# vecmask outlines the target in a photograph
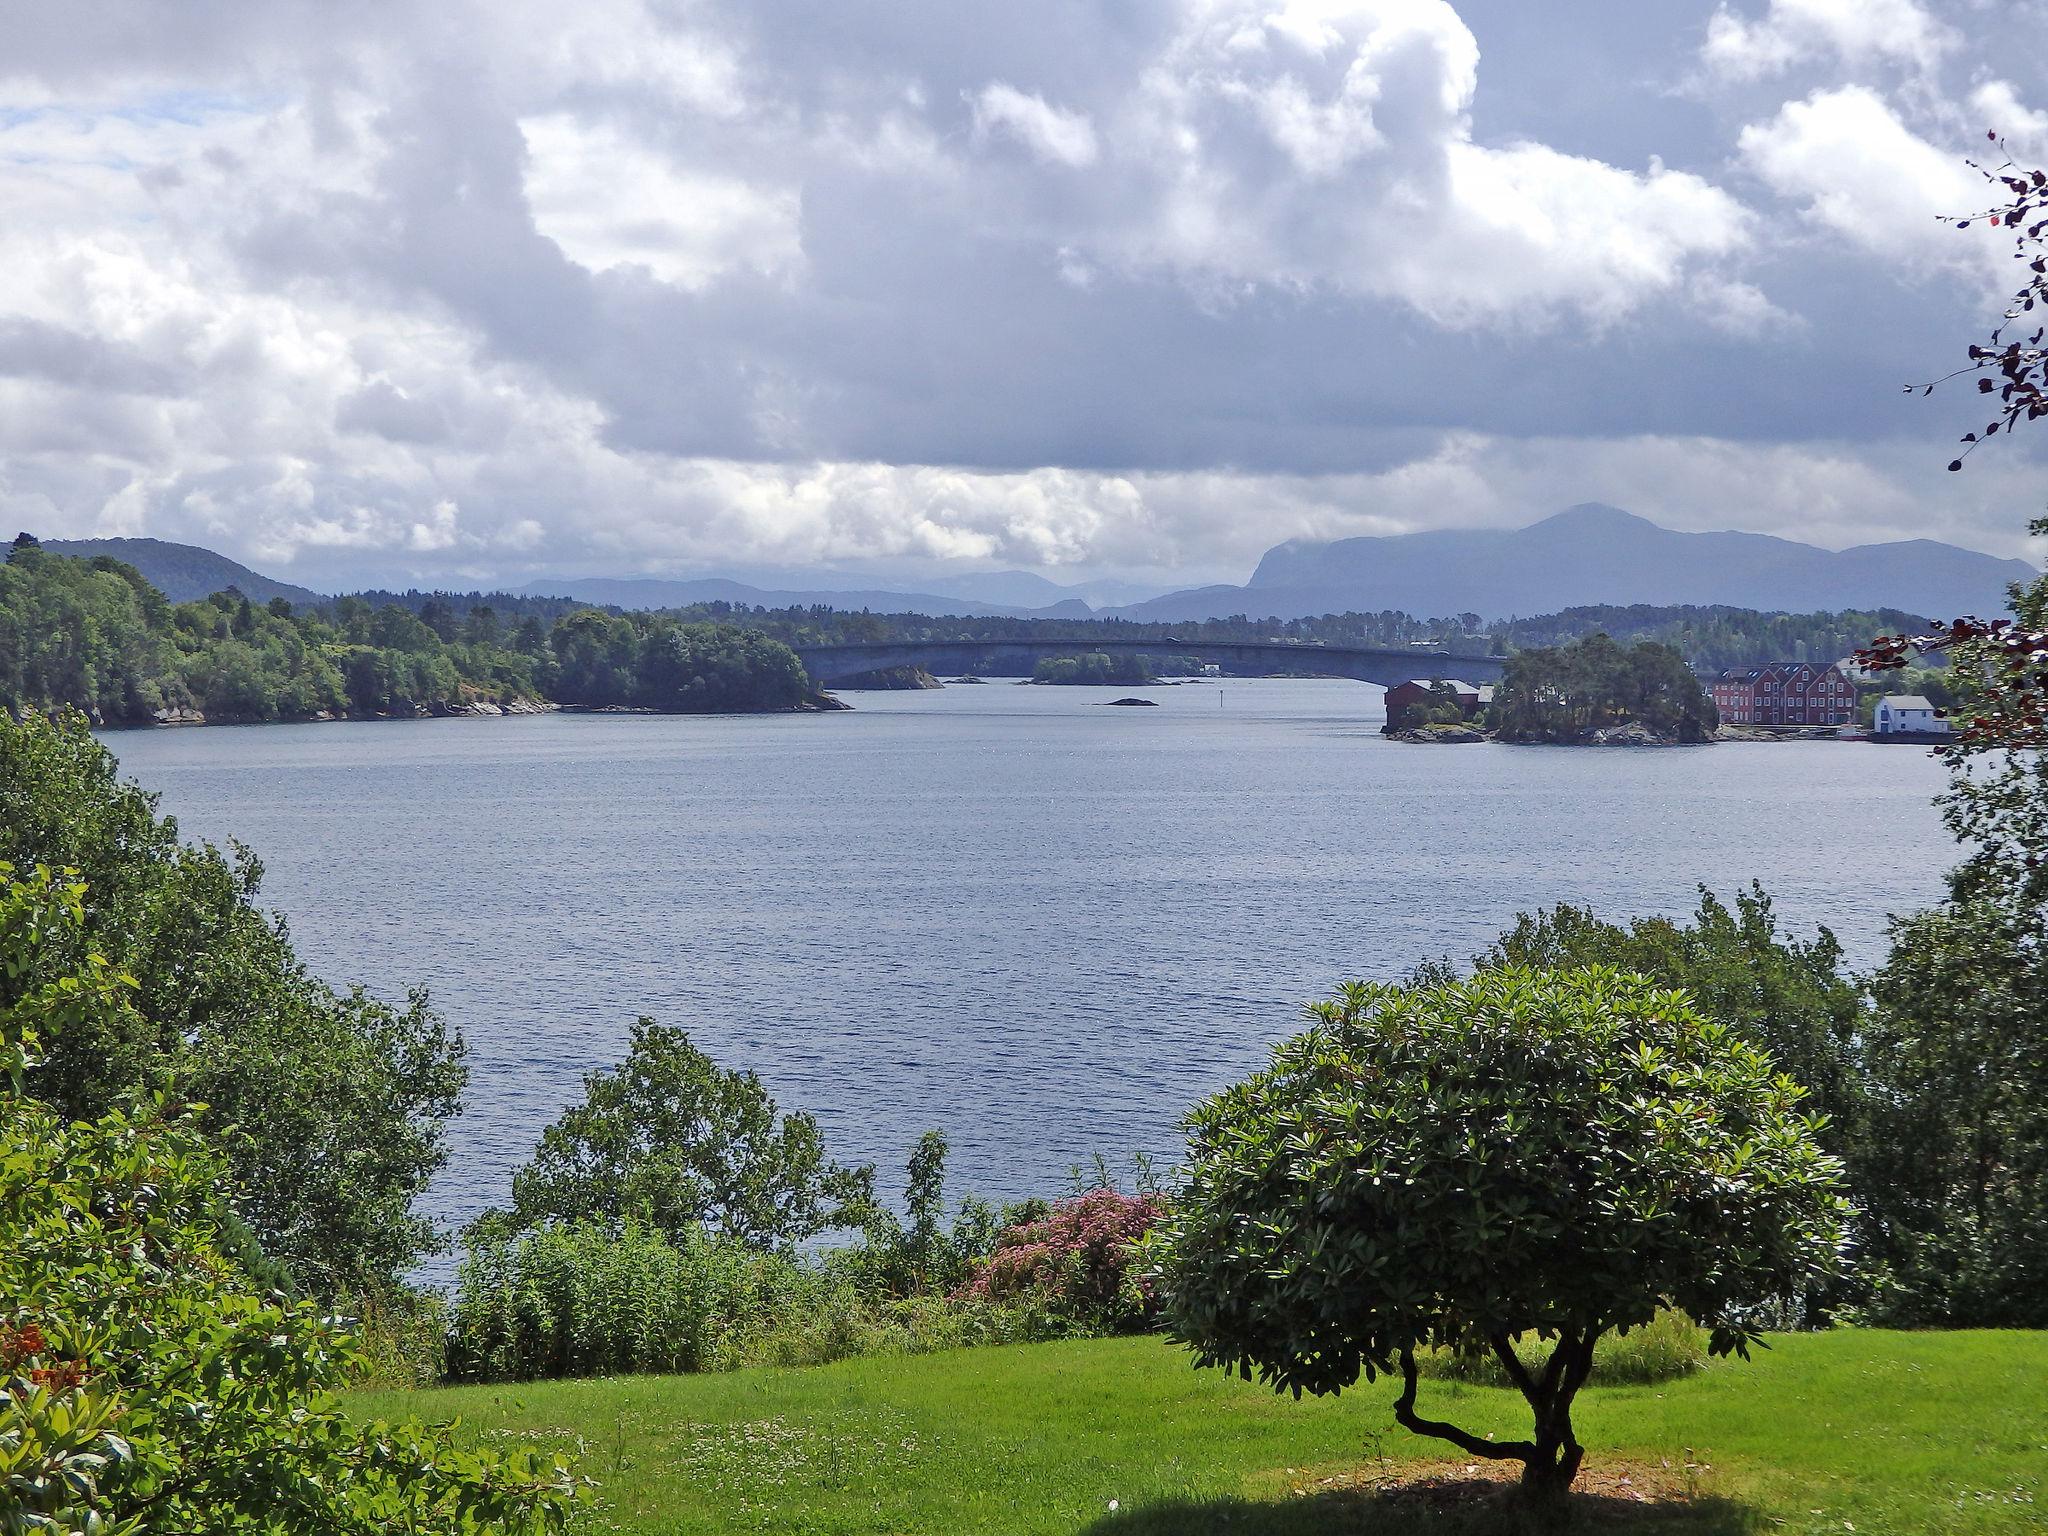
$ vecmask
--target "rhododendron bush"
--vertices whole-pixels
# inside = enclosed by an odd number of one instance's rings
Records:
[[[965,1289],[966,1296],[988,1300],[1034,1295],[1061,1316],[1092,1329],[1106,1332],[1135,1331],[1150,1325],[1157,1309],[1150,1285],[1134,1263],[1137,1244],[1165,1215],[1164,1201],[1154,1193],[1126,1195],[1109,1188],[1099,1188],[1058,1204],[1043,1218],[1004,1229],[994,1250]]]

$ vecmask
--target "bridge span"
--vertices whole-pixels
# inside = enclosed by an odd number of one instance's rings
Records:
[[[872,672],[913,667],[941,675],[979,674],[1028,677],[1040,660],[1097,653],[1113,656],[1193,656],[1234,676],[1259,676],[1282,672],[1343,676],[1387,686],[1413,679],[1457,679],[1477,684],[1500,681],[1504,657],[1455,653],[1428,647],[1365,648],[1264,641],[1216,642],[1166,640],[1025,640],[938,642],[884,642],[794,646],[813,682],[826,687]]]

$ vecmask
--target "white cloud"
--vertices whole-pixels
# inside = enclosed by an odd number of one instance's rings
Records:
[[[1802,101],[1788,102],[1772,120],[1743,128],[1738,142],[1741,160],[1783,198],[1802,203],[1809,224],[1852,246],[1920,270],[2004,270],[2008,246],[1974,239],[1938,221],[1939,216],[1970,213],[1987,198],[1982,178],[1966,166],[1960,154],[1935,147],[1910,129],[1887,102],[1868,88],[1854,86],[1819,92]]]
[[[1400,302],[1447,327],[1507,322],[1528,330],[1574,317],[1609,324],[1662,297],[1685,302],[1687,278],[1747,249],[1749,216],[1733,197],[1698,176],[1652,163],[1640,173],[1529,141],[1491,147],[1474,141],[1469,117],[1480,74],[1475,37],[1444,0],[1292,0],[1275,10],[1260,0],[1209,0],[1143,75],[1140,92],[1112,136],[1140,193],[1109,212],[1107,229],[1070,231],[1067,245],[1119,254],[1127,266],[1165,265],[1198,280],[1343,292]]]
[[[1003,136],[1016,140],[1042,160],[1077,170],[1094,164],[1099,154],[1096,136],[1087,115],[1054,108],[1040,96],[1026,93],[1000,81],[989,84],[971,99],[977,137]]]
[[[1983,82],[1973,89],[1968,98],[1969,112],[1974,115],[1970,125],[1978,134],[1996,133],[2017,154],[2037,159],[2048,154],[2048,112],[2030,108],[2021,100],[2017,88],[2008,81],[2000,79]]]
[[[787,274],[801,263],[800,199],[795,190],[757,187],[739,179],[678,166],[608,126],[587,124],[564,112],[526,118],[519,124],[530,157],[525,185],[537,228],[577,263],[595,272],[637,265],[667,283],[697,289],[739,267],[767,274]]]
[[[1813,61],[1834,59],[1858,69],[1882,62],[1926,69],[1958,44],[1958,35],[1915,0],[1770,0],[1764,16],[1753,20],[1723,4],[1709,21],[1702,57],[1712,72],[1732,79],[1758,79]]]

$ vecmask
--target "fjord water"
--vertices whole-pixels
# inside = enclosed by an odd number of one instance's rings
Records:
[[[618,1061],[637,1014],[684,1026],[722,1064],[758,1070],[784,1106],[814,1112],[836,1157],[879,1162],[888,1188],[918,1133],[936,1125],[953,1140],[952,1186],[1001,1197],[1054,1190],[1089,1156],[1176,1155],[1175,1121],[1194,1099],[1255,1067],[1308,1001],[1349,977],[1394,978],[1426,956],[1474,954],[1520,910],[1571,900],[1612,916],[1690,912],[1702,881],[1725,895],[1761,879],[1792,926],[1831,925],[1860,965],[1882,955],[1884,917],[1933,899],[1953,852],[1930,803],[1943,774],[1921,749],[1831,743],[1650,750],[1398,745],[1380,738],[1380,690],[1341,681],[1229,681],[1148,690],[1159,708],[1104,707],[1125,690],[989,686],[850,695],[855,713],[748,717],[572,716],[210,729],[109,735],[126,772],[161,794],[188,836],[247,842],[266,864],[265,902],[287,916],[300,952],[320,974],[395,998],[422,983],[472,1046],[469,1104],[429,1208],[458,1224],[493,1202],[587,1070]]]

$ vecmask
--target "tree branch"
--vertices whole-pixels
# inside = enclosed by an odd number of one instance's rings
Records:
[[[1418,1372],[1412,1348],[1402,1348],[1400,1360],[1404,1381],[1403,1391],[1394,1406],[1394,1415],[1397,1423],[1414,1433],[1445,1439],[1470,1455],[1489,1459],[1530,1461],[1538,1452],[1532,1442],[1495,1442],[1484,1439],[1449,1423],[1422,1418],[1414,1412],[1418,1385]]]
[[[1537,1386],[1507,1334],[1498,1332],[1488,1335],[1488,1340],[1511,1381],[1532,1405],[1536,1404]]]

